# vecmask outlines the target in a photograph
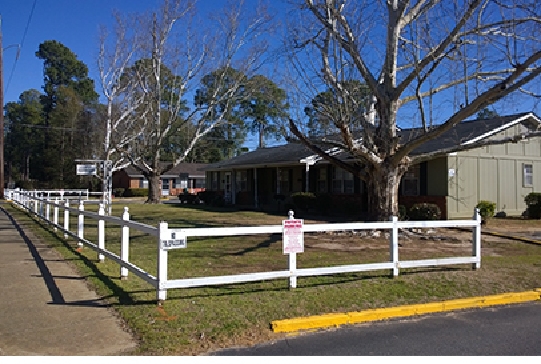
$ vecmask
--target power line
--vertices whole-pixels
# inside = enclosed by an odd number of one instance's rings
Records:
[[[12,67],[12,68],[6,87],[6,94],[9,89],[10,84],[17,65],[19,59],[20,53],[24,44],[25,39],[28,31],[36,4],[36,0],[34,0],[32,7],[23,35],[21,42],[18,48],[15,61]]]

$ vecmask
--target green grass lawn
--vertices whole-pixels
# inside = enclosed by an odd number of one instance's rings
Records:
[[[120,266],[107,259],[102,263],[97,262],[97,253],[88,248],[78,250],[76,241],[69,239],[17,209],[5,206],[24,228],[30,228],[36,236],[53,246],[85,276],[100,296],[105,296],[140,340],[138,355],[195,355],[225,347],[254,344],[283,337],[269,329],[272,320],[334,312],[341,312],[490,294],[528,290],[541,287],[541,247],[510,240],[484,240],[482,246],[482,268],[474,271],[469,265],[402,270],[398,277],[391,278],[388,271],[383,271],[298,278],[297,289],[289,290],[287,279],[186,289],[168,290],[168,298],[160,308],[156,303],[156,292],[151,286],[131,273],[127,280],[120,280]],[[168,278],[173,279],[267,271],[287,269],[288,257],[282,254],[281,235],[268,235],[188,239],[188,248],[169,251]],[[170,227],[204,227],[280,225],[285,216],[256,212],[213,209],[202,206],[175,205],[169,204],[149,205],[140,203],[127,205],[132,220],[155,226],[161,221],[167,221]],[[305,238],[305,253],[297,254],[297,267],[302,268],[389,261],[388,241],[363,238],[357,236],[328,234],[309,234]],[[471,254],[471,246],[460,241],[428,241],[415,239],[401,242],[398,254],[405,259],[424,259],[446,256],[462,256]],[[156,276],[157,238],[131,230],[130,243],[130,261]],[[120,254],[120,227],[106,225],[106,248]],[[97,221],[85,218],[85,238],[97,244]],[[121,216],[124,205],[117,202],[113,205],[113,216]],[[77,223],[74,215],[69,222],[73,232]],[[541,227],[541,221],[534,221],[529,227]],[[97,206],[88,206],[87,211],[97,210]],[[326,221],[305,219],[305,223]]]

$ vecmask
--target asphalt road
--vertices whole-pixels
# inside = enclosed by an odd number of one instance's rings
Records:
[[[249,348],[231,349],[211,354],[222,356],[313,356],[450,356],[541,356],[541,302],[532,303],[444,313],[411,318],[344,327],[332,330],[304,334],[295,336],[269,344]]]

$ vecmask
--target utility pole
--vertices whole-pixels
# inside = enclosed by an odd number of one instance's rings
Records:
[[[1,14],[0,17],[0,200],[4,200],[4,84],[3,61],[3,50],[2,33],[2,29]]]

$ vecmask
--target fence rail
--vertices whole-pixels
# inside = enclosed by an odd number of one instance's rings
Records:
[[[287,252],[289,265],[287,270],[177,279],[168,279],[168,250],[180,248],[189,249],[187,242],[191,237],[236,236],[266,234],[281,234],[285,253],[286,237],[286,221],[294,220],[293,210],[289,212],[288,218],[280,225],[272,225],[248,227],[200,228],[169,228],[167,222],[161,222],[155,227],[130,220],[127,206],[122,217],[106,216],[104,212],[104,204],[100,205],[97,213],[85,211],[85,201],[81,199],[77,207],[70,207],[69,200],[61,201],[56,197],[53,201],[37,191],[16,191],[8,190],[8,197],[14,204],[38,216],[66,235],[77,240],[79,245],[85,245],[97,252],[99,261],[103,261],[107,257],[120,265],[120,277],[125,280],[130,272],[152,285],[156,290],[156,297],[159,302],[167,299],[167,290],[172,289],[228,284],[288,278],[290,288],[296,288],[298,277],[327,275],[379,270],[390,270],[393,276],[397,276],[400,269],[433,266],[465,264],[471,264],[473,269],[481,268],[481,220],[478,209],[474,209],[473,220],[409,221],[398,221],[397,216],[386,222],[317,224],[300,224],[299,237],[303,246],[304,233],[313,233],[335,231],[379,230],[390,230],[389,243],[389,262],[358,264],[311,268],[297,268],[296,255],[305,250]],[[450,257],[431,259],[400,261],[398,253],[398,229],[421,228],[447,228],[450,227],[472,227],[472,256]],[[157,264],[156,275],[152,275],[129,261],[129,249],[130,229],[137,230],[157,239]],[[105,222],[121,226],[121,241],[120,256],[105,248]],[[98,220],[98,240],[97,244],[84,238],[84,217]],[[70,230],[69,221],[70,214],[77,216],[77,231]],[[64,216],[61,225],[59,216]]]

